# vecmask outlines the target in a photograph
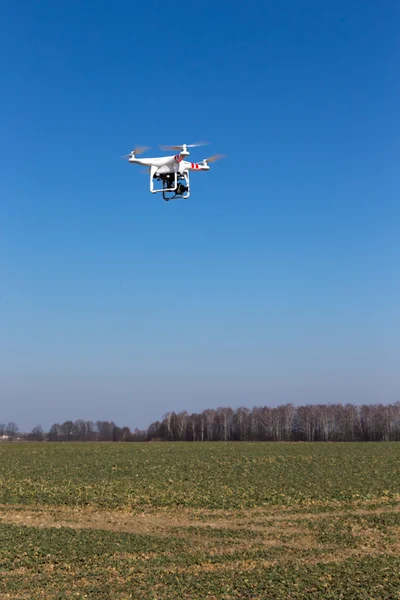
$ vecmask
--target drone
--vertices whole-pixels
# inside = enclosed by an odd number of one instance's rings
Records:
[[[136,157],[150,149],[149,147],[137,147],[128,154],[122,157],[126,159],[133,164],[138,164],[147,167],[150,175],[150,192],[155,194],[161,192],[165,201],[181,198],[186,199],[190,197],[190,186],[189,175],[190,171],[207,171],[210,169],[209,164],[225,157],[223,155],[217,154],[204,159],[199,163],[192,163],[185,159],[190,155],[188,148],[203,146],[207,142],[200,142],[195,144],[186,144],[171,146],[158,146],[165,151],[178,151],[178,154],[171,156],[148,158],[138,158]],[[160,182],[162,187],[155,188],[155,182]]]

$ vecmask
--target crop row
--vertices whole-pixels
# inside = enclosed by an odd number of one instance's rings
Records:
[[[181,443],[125,444],[77,443],[66,444],[4,443],[0,445],[0,504],[91,505],[106,508],[174,507],[236,509],[266,506],[272,504],[290,505],[386,498],[394,498],[400,494],[400,443],[297,443],[215,443],[199,444]]]

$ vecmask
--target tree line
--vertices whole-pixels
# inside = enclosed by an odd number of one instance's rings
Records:
[[[120,427],[111,421],[91,421],[79,420],[53,424],[47,433],[39,424],[28,433],[18,435],[18,426],[13,422],[6,425],[0,425],[0,438],[40,441],[112,441],[116,442],[161,441],[192,441],[196,442],[219,441],[373,441],[400,441],[400,401],[390,405],[377,404],[373,405],[331,404],[322,404],[298,406],[287,404],[276,407],[255,407],[251,409],[241,407],[235,410],[229,407],[220,407],[216,409],[207,409],[200,413],[189,414],[187,411],[166,413],[161,421],[154,422],[145,430],[136,429],[132,432],[129,427]]]

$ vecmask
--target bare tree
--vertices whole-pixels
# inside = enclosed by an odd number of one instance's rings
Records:
[[[172,421],[173,413],[166,413],[162,422],[162,435],[163,439],[170,440],[174,439],[173,438],[172,425]]]
[[[258,432],[258,439],[264,440],[268,440],[272,439],[272,426],[271,411],[273,410],[268,407],[259,407],[252,409],[256,414],[256,419],[258,426],[257,428]]]
[[[72,441],[73,438],[74,424],[71,420],[68,420],[61,424],[61,430],[64,442],[65,441]]]
[[[125,442],[127,442],[131,441],[132,437],[132,434],[130,428],[126,426],[124,426],[121,430],[121,440]]]
[[[87,438],[87,426],[86,421],[79,419],[74,422],[72,427],[71,434],[72,439],[76,440],[77,441],[85,441]]]
[[[235,439],[243,441],[248,439],[249,423],[249,410],[245,407],[241,407],[236,410],[234,422],[235,434]]]
[[[275,441],[281,441],[282,426],[281,419],[281,415],[282,417],[280,410],[277,408],[273,408],[270,413],[271,425],[272,439]]]
[[[344,432],[343,432],[345,439],[349,441],[353,441],[356,439],[357,431],[357,423],[358,419],[357,414],[357,408],[350,404],[346,404],[344,408]]]
[[[44,440],[44,434],[43,429],[41,425],[34,426],[27,438],[33,441],[38,441],[40,442]]]
[[[182,411],[175,416],[175,421],[176,439],[182,441],[186,439],[186,430],[188,419],[188,415],[187,411]]]
[[[122,429],[114,424],[114,426],[112,429],[112,441],[117,442],[122,440]]]
[[[149,441],[161,438],[161,427],[162,425],[160,421],[155,421],[157,422],[152,423],[147,430],[146,435],[146,439]]]
[[[204,441],[205,437],[204,438],[205,432],[205,416],[202,412],[198,419],[199,435],[199,439],[202,443]]]
[[[5,429],[5,433],[8,437],[9,441],[12,441],[15,437],[19,430],[18,425],[14,422],[10,422],[6,425]]]
[[[216,438],[214,438],[215,433],[214,430],[214,426],[216,413],[215,410],[211,409],[207,409],[203,414],[204,414],[205,420],[205,428],[207,441],[211,441]]]
[[[57,423],[52,425],[49,431],[48,436],[48,440],[51,441],[60,441],[62,438],[62,432],[60,424]]]
[[[187,437],[188,441],[197,441],[197,426],[198,416],[197,414],[193,414],[188,416],[187,429]]]
[[[390,423],[389,427],[390,431],[389,436],[391,441],[400,441],[400,402],[396,402],[395,404],[388,407],[389,411],[389,423]]]
[[[98,434],[98,439],[101,441],[111,441],[113,438],[113,430],[115,426],[115,422],[103,421],[97,421],[96,423]]]
[[[233,409],[229,407],[219,407],[216,414],[219,425],[220,430],[219,439],[224,441],[228,441],[232,438],[234,413]]]
[[[302,406],[298,407],[297,412],[297,419],[298,427],[300,438],[306,441],[314,441],[315,429],[315,407],[309,406]]]
[[[295,410],[294,406],[291,404],[287,404],[282,406],[278,407],[281,416],[280,420],[281,424],[281,439],[286,441],[290,441],[292,434],[293,425]]]

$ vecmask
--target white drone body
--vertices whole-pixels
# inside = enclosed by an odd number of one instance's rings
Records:
[[[129,162],[133,164],[138,164],[149,168],[150,178],[150,189],[151,193],[156,193],[161,192],[165,201],[180,198],[188,199],[190,195],[190,182],[189,175],[190,171],[208,171],[210,168],[208,163],[213,162],[223,157],[222,155],[215,155],[203,160],[199,163],[193,163],[185,160],[190,154],[187,148],[203,145],[205,143],[197,143],[199,144],[161,147],[161,149],[168,150],[179,150],[178,154],[171,156],[148,158],[137,158],[138,155],[146,151],[147,147],[136,148],[123,158],[128,158]],[[162,187],[156,190],[154,182],[160,180]]]

